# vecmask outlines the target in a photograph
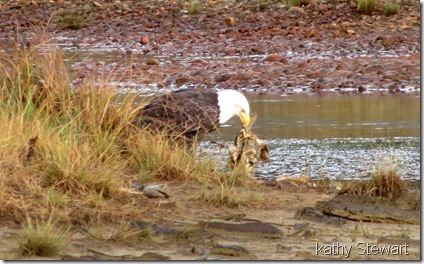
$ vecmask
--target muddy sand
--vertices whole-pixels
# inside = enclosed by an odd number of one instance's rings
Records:
[[[193,199],[199,194],[193,186],[182,184],[168,183],[166,188],[169,198],[146,198],[146,203],[140,206],[145,218],[131,222],[127,228],[135,232],[145,231],[149,234],[135,241],[128,238],[120,240],[110,238],[121,227],[115,226],[107,226],[83,228],[73,226],[68,232],[66,245],[59,255],[51,258],[35,257],[25,257],[20,255],[16,238],[20,231],[19,226],[11,221],[2,224],[0,231],[1,259],[118,260],[211,260],[218,259],[235,260],[239,259],[279,260],[419,260],[421,255],[420,250],[420,208],[419,193],[413,192],[407,194],[396,201],[391,201],[385,198],[352,196],[344,194],[339,195],[331,188],[314,187],[299,181],[283,181],[279,182],[258,182],[255,189],[262,199],[252,201],[236,208],[230,208],[223,206],[215,206]]]

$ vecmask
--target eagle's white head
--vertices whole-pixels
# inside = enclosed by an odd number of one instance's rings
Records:
[[[223,124],[228,121],[231,117],[235,116],[239,116],[243,125],[243,126],[247,126],[251,123],[250,116],[250,107],[248,102],[245,96],[241,93],[235,90],[223,90],[217,92],[218,96],[218,103],[220,111],[219,118],[219,124]]]

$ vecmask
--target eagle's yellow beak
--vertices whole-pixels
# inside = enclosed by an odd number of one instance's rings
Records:
[[[251,121],[251,119],[250,115],[246,114],[244,111],[241,111],[240,114],[240,118],[242,123],[244,127],[248,127],[246,126],[250,125]]]

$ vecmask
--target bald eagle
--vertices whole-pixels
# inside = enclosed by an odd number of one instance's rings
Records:
[[[214,131],[229,120],[232,116],[238,116],[244,126],[250,125],[250,109],[249,104],[245,96],[240,92],[233,90],[227,90],[217,91],[206,89],[183,89],[161,95],[155,98],[138,112],[136,125],[143,127],[152,129],[158,132],[165,132],[171,139],[181,142],[181,140],[185,143],[191,146],[203,138],[205,134]]]

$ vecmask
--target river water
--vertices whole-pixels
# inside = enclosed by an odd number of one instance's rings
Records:
[[[420,91],[401,94],[392,94],[386,91],[381,93],[375,90],[369,93],[356,93],[345,90],[341,91],[336,90],[323,93],[316,93],[311,89],[304,88],[279,94],[259,94],[246,92],[252,111],[258,115],[253,128],[258,137],[270,143],[270,163],[259,162],[256,172],[256,177],[274,178],[283,176],[296,177],[308,175],[315,179],[322,177],[337,179],[355,179],[370,178],[375,167],[396,164],[399,173],[403,179],[420,179]],[[225,169],[228,157],[228,150],[240,128],[240,121],[234,118],[217,131],[207,136],[200,144],[200,151],[218,158]],[[86,60],[95,62],[100,65],[106,61],[113,66],[115,61],[122,61],[122,52],[91,48],[85,51],[75,51],[68,45],[63,45],[66,61],[72,67]],[[141,85],[136,82],[109,83],[117,88],[118,93],[139,92],[141,101],[147,94],[156,94],[158,90],[155,84],[145,84]],[[72,58],[76,54],[81,58],[73,62]]]
[[[266,163],[260,162],[256,171],[256,177],[278,178],[282,176],[297,177],[308,175],[315,179],[322,177],[349,179],[359,179],[371,177],[374,169],[379,166],[387,166],[394,163],[403,179],[420,179],[420,91],[392,94],[387,91],[380,92],[376,89],[366,89],[373,92],[357,93],[346,90],[335,90],[323,93],[316,93],[311,89],[303,87],[279,94],[259,94],[245,91],[251,106],[251,111],[257,113],[257,120],[253,127],[255,132],[260,138],[269,142],[271,162]],[[240,128],[240,121],[235,117],[217,131],[206,137],[200,145],[200,151],[219,158],[224,169],[228,158],[228,150]],[[121,93],[132,92],[140,92],[140,98],[164,91],[153,84],[142,84],[124,81],[110,84],[119,88],[116,90]],[[115,61],[129,60],[122,57],[121,52],[89,48],[83,57],[95,61],[100,65],[106,61],[113,66]],[[158,58],[166,63],[177,58]],[[232,58],[219,58],[230,63]],[[67,51],[72,55],[75,51]],[[185,61],[185,57],[177,60]]]
[[[252,112],[256,112],[258,117],[253,127],[259,138],[267,141],[270,145],[270,153],[271,161],[267,163],[259,163],[256,173],[256,177],[278,177],[285,176],[296,177],[308,175],[315,179],[322,177],[327,177],[335,179],[358,179],[369,178],[376,167],[386,167],[394,163],[397,167],[399,173],[403,179],[420,179],[420,99],[419,94],[398,95],[390,94],[365,94],[349,95],[341,93],[305,94],[294,93],[287,95],[248,95]],[[201,145],[201,150],[222,158],[224,167],[228,156],[228,149],[240,128],[240,121],[234,117],[230,122],[204,140]]]

